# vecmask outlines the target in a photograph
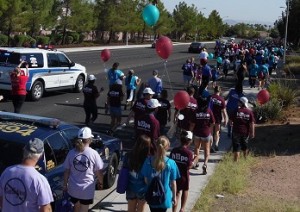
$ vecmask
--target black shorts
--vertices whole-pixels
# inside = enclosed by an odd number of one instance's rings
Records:
[[[74,204],[76,204],[79,200],[80,204],[84,205],[88,205],[93,204],[93,199],[80,199],[70,196],[70,201]]]
[[[240,152],[242,149],[242,151],[246,151],[248,148],[248,144],[249,136],[241,135],[240,135],[233,133],[232,138],[233,153],[234,152]]]

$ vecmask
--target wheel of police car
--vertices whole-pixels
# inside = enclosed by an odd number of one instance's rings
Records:
[[[30,92],[30,96],[33,101],[37,101],[43,96],[44,90],[44,86],[42,82],[40,81],[36,81],[33,85]]]
[[[118,157],[116,153],[113,153],[113,154],[110,159],[108,166],[108,169],[106,175],[104,177],[104,185],[106,188],[110,188],[114,183],[115,182],[118,169]]]
[[[76,81],[75,87],[74,91],[78,93],[81,92],[84,86],[85,81],[83,76],[79,75]]]

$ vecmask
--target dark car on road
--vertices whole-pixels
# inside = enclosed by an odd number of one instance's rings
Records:
[[[20,163],[22,159],[22,152],[23,148],[28,141],[34,138],[40,138],[44,143],[44,148],[45,152],[37,164],[36,169],[47,178],[51,187],[55,201],[52,205],[54,209],[56,203],[62,198],[63,174],[64,170],[63,165],[65,159],[68,153],[73,147],[73,142],[77,135],[79,127],[66,123],[54,118],[50,118],[5,112],[0,111],[0,175],[6,167]],[[104,163],[103,174],[104,172],[104,187],[107,188],[111,187],[115,183],[118,168],[122,153],[122,142],[118,139],[104,134],[94,133],[94,139],[90,146],[96,150],[100,155]]]
[[[204,47],[205,47],[203,43],[199,42],[192,42],[189,47],[188,50],[189,53],[200,53]]]

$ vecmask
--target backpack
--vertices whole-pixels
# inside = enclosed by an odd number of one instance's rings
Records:
[[[145,199],[149,205],[158,205],[162,204],[165,200],[166,198],[165,189],[161,180],[161,176],[162,176],[161,172],[155,176],[153,177],[147,190],[145,195]],[[151,158],[150,160],[150,165],[151,163]]]
[[[223,69],[228,70],[230,65],[226,60],[223,65]]]

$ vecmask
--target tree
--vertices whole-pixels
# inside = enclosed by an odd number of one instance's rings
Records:
[[[21,15],[23,19],[23,25],[22,25],[24,29],[29,32],[29,35],[34,36],[39,32],[40,28],[44,26],[49,25],[51,18],[49,17],[51,13],[50,14],[53,4],[54,4],[54,0],[25,0],[23,5],[22,7],[22,11]]]
[[[219,14],[216,10],[213,10],[210,14],[207,20],[208,31],[208,35],[212,38],[216,38],[220,37],[223,33],[224,31],[223,22]]]
[[[197,27],[196,27],[198,20],[196,20],[197,14],[198,14],[197,9],[194,5],[190,6],[186,6],[188,5],[184,2],[179,2],[179,5],[176,5],[174,10],[173,11],[173,18],[174,18],[176,34],[181,38],[182,34],[186,34],[185,39],[187,38],[187,35],[191,35],[191,34],[196,32],[197,31]]]

